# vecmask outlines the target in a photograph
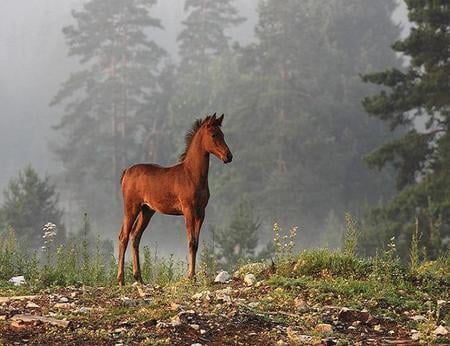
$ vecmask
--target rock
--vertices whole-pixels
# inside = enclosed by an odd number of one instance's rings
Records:
[[[276,342],[276,345],[281,346],[287,346],[288,345],[285,341],[281,340],[280,340]]]
[[[248,286],[253,286],[256,282],[257,281],[255,275],[250,273],[244,276],[244,283]]]
[[[191,346],[204,346],[202,344],[198,343],[193,343],[195,344],[191,344]]]
[[[144,305],[150,302],[151,301],[149,298],[143,299],[132,299],[128,297],[123,297],[121,298],[123,305],[131,307],[135,306]]]
[[[197,330],[201,329],[199,328],[201,327],[197,324],[191,324],[189,325],[192,329]]]
[[[420,340],[421,334],[419,331],[413,329],[412,331],[411,329],[411,338],[413,341],[417,341]]]
[[[91,308],[87,307],[80,307],[77,311],[77,312],[82,313],[87,313],[91,311]]]
[[[438,300],[437,303],[438,306],[445,305],[446,304],[446,300]]]
[[[180,318],[178,314],[177,316],[175,316],[171,319],[171,323],[172,327],[176,327],[181,325],[182,323],[181,319]]]
[[[9,281],[9,282],[14,284],[14,286],[19,286],[25,283],[25,279],[24,276],[16,276],[12,277]]]
[[[9,301],[22,300],[31,300],[41,297],[38,295],[31,295],[27,296],[18,296],[4,297],[0,297],[0,304],[7,303],[11,302]]]
[[[166,328],[169,326],[168,324],[161,321],[159,321],[158,323],[157,321],[156,327],[161,329]]]
[[[206,333],[206,330],[202,329],[200,329],[200,334],[203,335]]]
[[[225,271],[220,271],[222,272],[219,272],[214,281],[214,282],[219,283],[227,283],[231,278],[230,274],[229,273]]]
[[[215,291],[216,298],[217,300],[229,303],[231,302],[231,299],[230,295],[232,294],[232,290],[231,287],[227,287],[227,288],[220,290]]]
[[[66,302],[64,303],[58,303],[54,304],[54,306],[53,307],[57,309],[71,309],[75,307],[76,306],[72,303],[68,303]]]
[[[307,311],[308,309],[308,304],[300,297],[296,297],[294,300],[294,304],[297,309],[301,311]]]
[[[191,298],[193,300],[200,300],[202,297],[202,292],[194,294]]]
[[[61,303],[65,303],[69,302],[69,299],[66,297],[61,297],[59,301]]]
[[[311,344],[313,337],[308,335],[299,334],[290,327],[289,326],[286,330],[289,341],[293,344]]]
[[[321,340],[321,345],[326,346],[333,346],[337,344],[337,341],[335,339],[331,338],[325,338]]]
[[[33,302],[28,302],[26,306],[26,308],[39,308],[41,307]]]
[[[326,323],[322,323],[317,325],[316,324],[315,330],[319,333],[329,333],[333,332],[333,330],[332,325]]]
[[[60,320],[48,317],[36,315],[20,314],[19,314],[12,316],[11,321],[14,322],[20,326],[21,324],[24,325],[33,325],[41,323],[44,323],[64,328],[70,327],[69,326],[71,322],[69,321],[64,320]]]
[[[208,289],[207,291],[200,292],[195,294],[191,297],[193,301],[194,300],[198,300],[205,299],[208,301],[212,300],[211,299],[211,293]]]
[[[433,332],[434,335],[437,336],[445,336],[449,334],[449,332],[446,327],[445,327],[441,325],[442,326],[438,326]]]
[[[422,315],[414,315],[416,316],[412,316],[411,319],[417,322],[426,320],[426,317]]]
[[[382,330],[381,325],[377,324],[379,325],[376,325],[373,327],[374,331],[379,332],[383,331]]]
[[[354,310],[346,308],[343,308],[339,311],[338,318],[341,322],[351,323],[356,321],[360,321],[360,322],[365,324],[370,322],[374,318],[366,311],[362,311]]]

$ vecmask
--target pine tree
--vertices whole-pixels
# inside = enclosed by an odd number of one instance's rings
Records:
[[[84,4],[82,11],[72,11],[76,23],[63,29],[69,49],[69,55],[79,58],[83,69],[71,75],[54,98],[52,105],[65,105],[65,112],[60,122],[56,127],[61,133],[61,142],[56,145],[56,152],[65,167],[65,185],[71,189],[75,196],[94,217],[111,215],[111,204],[105,201],[114,201],[118,196],[120,174],[124,167],[137,160],[142,153],[142,124],[149,124],[152,115],[145,110],[155,94],[161,90],[158,79],[165,54],[164,50],[147,36],[148,30],[162,29],[159,21],[151,16],[149,11],[157,0],[92,0]],[[100,198],[106,203],[97,203]]]
[[[12,178],[3,193],[4,197],[4,201],[0,211],[0,220],[3,227],[10,227],[14,230],[20,245],[28,249],[38,249],[43,245],[42,230],[43,226],[49,222],[54,223],[57,228],[55,239],[55,244],[61,244],[66,239],[65,228],[62,220],[63,212],[59,208],[57,194],[54,187],[50,182],[50,177],[40,178],[36,171],[30,166],[29,166],[19,173],[18,178]]]
[[[230,63],[231,59],[224,63],[223,78],[210,85],[210,89],[224,91],[210,100],[216,101],[224,98],[231,115],[227,121],[227,134],[236,148],[246,148],[235,155],[240,165],[232,165],[223,178],[222,198],[228,201],[234,196],[246,193],[266,221],[280,220],[284,222],[301,225],[305,229],[304,236],[316,241],[328,213],[333,209],[341,217],[347,209],[357,214],[363,206],[391,196],[394,185],[389,173],[378,175],[368,169],[363,159],[370,149],[393,136],[385,132],[381,121],[367,118],[358,100],[369,90],[359,78],[359,74],[377,66],[399,65],[400,61],[393,52],[383,48],[398,36],[399,30],[391,20],[396,1],[383,2],[330,0],[318,2],[289,0],[283,2],[267,0],[260,2],[258,24],[256,29],[257,43],[239,50],[240,57],[237,66]]]
[[[256,252],[255,252],[258,245],[258,234],[257,232],[260,226],[259,221],[253,216],[252,207],[246,200],[242,200],[234,209],[230,222],[227,227],[213,232],[214,239],[214,243],[217,248],[220,261],[225,264],[228,268],[233,269],[239,260],[246,260],[255,258]]]
[[[178,133],[188,126],[194,119],[213,112],[218,111],[215,104],[211,102],[212,94],[211,86],[214,75],[214,63],[223,56],[230,52],[231,37],[227,34],[227,30],[241,23],[243,19],[238,15],[238,11],[233,5],[233,0],[216,1],[212,0],[187,0],[185,4],[186,19],[183,23],[185,27],[178,37],[180,63],[175,93],[171,103],[171,115],[174,132]],[[177,145],[182,145],[183,141],[181,137],[177,137],[181,139],[175,141]]]
[[[363,77],[365,81],[384,87],[379,94],[364,99],[363,104],[369,114],[389,123],[391,130],[401,129],[401,136],[378,147],[368,158],[368,162],[374,167],[393,166],[397,172],[397,181],[398,195],[388,206],[375,209],[370,218],[371,227],[385,229],[378,238],[385,239],[394,236],[398,238],[399,248],[405,256],[414,226],[416,215],[419,220],[420,230],[423,234],[422,241],[431,256],[436,257],[443,248],[441,240],[450,237],[450,177],[448,173],[450,166],[450,135],[449,131],[450,115],[450,81],[449,77],[450,45],[450,4],[446,1],[426,1],[405,0],[408,7],[410,21],[414,24],[408,37],[402,40],[396,41],[392,47],[395,52],[402,54],[409,58],[408,67],[403,69],[393,68],[383,72],[368,74]],[[374,234],[367,236],[366,250],[374,252],[372,244],[379,243]]]

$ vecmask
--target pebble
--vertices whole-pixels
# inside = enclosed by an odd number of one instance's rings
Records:
[[[38,308],[41,307],[33,302],[28,302],[26,306],[26,308]]]
[[[332,325],[324,323],[320,324],[318,324],[315,329],[317,332],[322,333],[331,333],[333,330]]]
[[[219,272],[214,281],[214,282],[219,283],[227,283],[231,278],[230,274],[229,273],[225,271],[220,271],[222,272]]]
[[[445,336],[449,334],[449,332],[446,327],[445,327],[441,325],[442,326],[438,326],[433,332],[434,335],[439,336]]]
[[[422,321],[426,320],[426,317],[422,315],[414,315],[416,316],[412,316],[411,319],[415,321]]]
[[[253,286],[256,282],[257,281],[255,275],[250,273],[244,276],[244,283],[248,286]]]
[[[171,319],[171,323],[172,327],[176,327],[181,325],[182,323],[180,319],[179,315],[176,316]]]
[[[190,324],[190,327],[195,330],[199,330],[200,328],[201,327],[197,324]]]
[[[13,277],[8,281],[14,284],[14,286],[20,286],[25,283],[25,279],[24,276],[17,276]]]

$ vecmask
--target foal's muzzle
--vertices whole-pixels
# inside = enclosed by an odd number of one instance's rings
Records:
[[[231,152],[228,152],[226,157],[224,161],[223,161],[225,164],[230,163],[232,162],[233,156]]]

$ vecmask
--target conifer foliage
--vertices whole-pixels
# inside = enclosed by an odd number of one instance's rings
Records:
[[[4,198],[4,202],[0,209],[0,216],[1,226],[5,229],[11,227],[14,231],[16,236],[21,244],[29,249],[39,249],[43,243],[42,232],[42,227],[46,224],[50,222],[56,225],[57,230],[55,238],[56,244],[61,244],[65,239],[65,230],[62,220],[62,211],[58,205],[58,200],[54,185],[50,181],[48,175],[44,178],[40,178],[37,172],[29,165],[17,177],[11,179],[8,186],[3,192]]]
[[[409,20],[414,24],[407,38],[395,42],[393,46],[394,51],[408,57],[408,67],[404,69],[391,68],[382,72],[365,75],[363,80],[385,87],[379,94],[365,98],[363,104],[369,114],[387,122],[392,129],[401,129],[403,135],[380,146],[368,157],[368,162],[374,167],[393,166],[397,172],[398,196],[386,207],[381,207],[373,211],[371,222],[383,232],[369,232],[367,239],[368,246],[372,248],[392,236],[397,236],[404,252],[414,230],[415,219],[417,215],[423,244],[428,248],[428,254],[435,257],[446,247],[444,243],[450,235],[450,131],[450,3],[444,0],[430,1],[405,0],[409,13]]]
[[[89,0],[81,10],[71,12],[76,23],[63,29],[69,49],[69,54],[79,59],[82,69],[71,75],[54,98],[52,105],[64,105],[64,114],[60,122],[56,127],[62,135],[61,140],[56,146],[56,153],[64,164],[66,185],[72,190],[76,198],[94,215],[104,215],[112,206],[108,203],[93,203],[92,184],[96,185],[97,193],[102,193],[105,201],[115,200],[112,196],[117,196],[121,171],[131,162],[137,161],[143,140],[142,128],[141,124],[145,108],[159,89],[158,79],[165,54],[164,50],[148,37],[149,31],[162,29],[159,19],[151,17],[150,10],[157,0]]]

